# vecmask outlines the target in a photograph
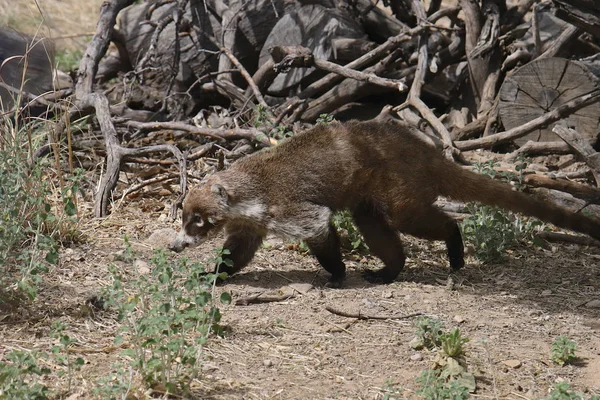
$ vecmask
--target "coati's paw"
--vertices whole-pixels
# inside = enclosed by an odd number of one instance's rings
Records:
[[[464,265],[464,258],[462,257],[458,257],[460,258],[449,258],[450,266],[454,271],[457,271],[461,269]]]
[[[332,276],[329,281],[325,284],[325,287],[337,289],[342,287],[344,279],[345,279],[345,274],[341,275],[343,276],[335,276],[337,277]]]
[[[386,270],[382,269],[377,271],[369,270],[364,270],[362,274],[365,280],[371,283],[376,284],[387,284],[391,283],[396,279],[390,277],[389,272],[388,274]]]

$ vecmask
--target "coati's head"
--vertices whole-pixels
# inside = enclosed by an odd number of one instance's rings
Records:
[[[208,182],[199,188],[191,190],[188,194],[183,204],[182,223],[182,227],[180,231],[169,247],[170,250],[178,252],[182,251],[185,247],[194,247],[198,245],[211,233],[215,233],[223,226],[226,221],[229,205],[229,197],[225,188],[220,184]]]

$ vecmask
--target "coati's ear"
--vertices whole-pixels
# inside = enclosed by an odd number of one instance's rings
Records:
[[[222,204],[227,205],[228,205],[229,201],[229,197],[227,192],[225,188],[222,185],[218,184],[213,184],[211,187],[211,191],[215,194],[216,194]]]

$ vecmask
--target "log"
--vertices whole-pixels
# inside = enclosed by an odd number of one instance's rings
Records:
[[[600,38],[600,3],[596,0],[553,0],[553,2],[556,7],[556,15],[560,18],[571,23],[595,36],[596,38]]]
[[[594,91],[600,88],[600,81],[585,63],[559,58],[545,58],[535,60],[516,70],[513,75],[505,79],[499,93],[499,116],[506,131],[522,125],[577,98]],[[600,103],[595,103],[582,108],[564,119],[567,125],[577,130],[585,139],[597,141],[600,124]],[[552,131],[554,124],[550,125],[514,140],[519,147],[529,141],[557,141],[557,137]]]
[[[267,38],[260,54],[259,65],[267,64],[271,57],[269,50],[276,46],[301,46],[310,49],[316,58],[326,60],[334,60],[334,52],[333,39],[345,38],[350,39],[363,39],[365,34],[361,26],[354,21],[350,14],[341,9],[331,9],[315,4],[310,4],[295,9],[287,14],[275,25]],[[315,68],[303,68],[292,70],[284,74],[278,75],[268,89],[270,95],[287,94],[290,89],[315,73]]]

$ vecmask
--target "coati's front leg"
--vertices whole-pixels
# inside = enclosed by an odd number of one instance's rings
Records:
[[[396,231],[390,227],[383,214],[370,205],[361,205],[353,213],[354,220],[366,243],[372,253],[383,261],[384,265],[382,269],[376,271],[366,270],[363,274],[366,280],[372,283],[390,283],[395,280],[398,275],[404,267],[406,257],[403,250],[402,243]]]
[[[227,238],[223,248],[229,251],[229,254],[223,256],[228,259],[233,263],[230,267],[224,263],[216,266],[216,271],[221,272],[226,272],[229,276],[239,271],[250,263],[263,240],[264,235],[249,228],[243,229],[227,230]]]
[[[331,277],[328,286],[334,288],[340,288],[346,275],[346,267],[342,260],[340,241],[338,234],[333,226],[329,223],[327,233],[322,235],[306,239],[304,240],[311,252],[317,259],[323,268],[331,274]]]

